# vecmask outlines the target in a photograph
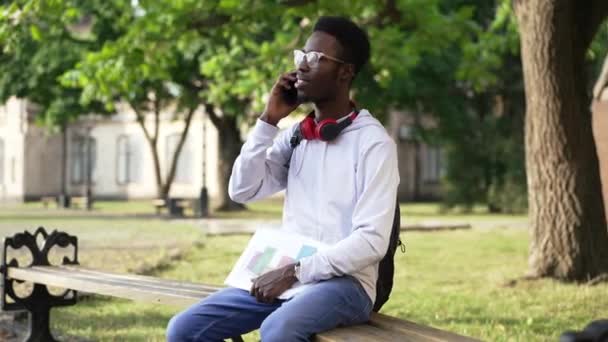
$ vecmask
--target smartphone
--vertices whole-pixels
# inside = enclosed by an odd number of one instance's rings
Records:
[[[295,80],[294,82],[290,82],[291,88],[289,89],[284,89],[283,87],[282,92],[283,98],[287,104],[293,105],[297,103],[297,90],[295,87]]]

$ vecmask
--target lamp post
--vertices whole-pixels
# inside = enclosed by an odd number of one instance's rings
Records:
[[[85,193],[86,201],[86,206],[87,210],[92,210],[92,188],[91,183],[92,163],[91,148],[92,146],[91,141],[92,121],[88,121],[86,128],[87,132],[86,137],[86,169],[85,167],[86,187]]]
[[[70,204],[69,197],[67,193],[67,181],[66,177],[67,161],[67,145],[68,141],[67,136],[67,123],[63,122],[61,126],[62,141],[61,164],[61,190],[58,200],[60,207],[65,208],[69,208]]]
[[[207,139],[206,130],[206,115],[202,113],[202,176],[202,185],[200,193],[199,205],[200,213],[200,217],[204,218],[208,217],[209,213],[209,200],[208,191],[206,185],[206,137]]]
[[[91,132],[93,129],[95,116],[92,114],[88,114],[86,117],[86,122],[85,127],[87,131],[85,141],[86,156],[85,179],[85,190],[86,204],[87,210],[93,209],[93,195],[92,182],[91,178],[93,171],[93,157],[91,156],[91,152],[93,145],[92,143]]]

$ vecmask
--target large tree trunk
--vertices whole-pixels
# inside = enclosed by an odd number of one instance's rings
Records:
[[[608,217],[608,129],[608,54],[604,60],[602,71],[595,84],[593,94],[594,99],[592,105],[594,128],[594,135],[600,163],[600,170],[603,189],[604,204],[607,217]]]
[[[219,155],[218,171],[219,198],[218,196],[219,203],[217,209],[224,211],[232,211],[245,209],[244,205],[235,202],[231,200],[228,194],[228,185],[232,170],[233,165],[240,152],[243,143],[240,136],[240,132],[238,128],[236,117],[223,116],[221,117],[214,112],[212,106],[208,105],[206,111],[211,121],[218,130],[218,143]]]
[[[526,161],[529,196],[529,209],[531,236],[529,263],[531,276],[557,278],[566,280],[585,281],[608,271],[608,234],[602,199],[597,155],[593,139],[584,62],[585,53],[602,19],[597,17],[602,0],[595,1],[514,0],[515,11],[519,24],[527,106],[525,126]]]
[[[600,164],[600,170],[605,210],[605,214],[608,218],[608,138],[608,97],[602,101],[594,100],[593,106],[594,136]]]

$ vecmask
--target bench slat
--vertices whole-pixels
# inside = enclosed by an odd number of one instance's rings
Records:
[[[201,290],[203,289],[212,292],[218,291],[224,287],[219,286],[197,283],[156,278],[155,277],[140,275],[109,272],[89,269],[79,266],[67,266],[52,266],[50,267],[73,272],[96,275],[103,277],[111,277],[114,279],[120,279],[137,281],[143,284],[151,284],[149,285],[159,284],[177,289],[186,289]]]
[[[131,300],[181,306],[188,306],[198,302],[203,298],[215,292],[204,288],[197,292],[193,290],[181,290],[174,288],[161,288],[153,286],[148,286],[134,282],[130,282],[112,280],[111,277],[104,279],[100,277],[94,277],[81,274],[71,274],[55,267],[43,267],[17,268],[9,267],[8,272],[8,278],[23,280],[58,287],[122,298]]]
[[[414,337],[418,335],[417,341],[443,341],[466,342],[470,342],[481,341],[470,337],[467,337],[428,326],[421,325],[407,320],[396,318],[382,314],[373,313],[369,324],[383,330],[388,330]]]
[[[128,289],[132,288],[133,291],[149,291],[161,293],[177,293],[186,296],[191,295],[197,298],[201,298],[217,291],[217,289],[209,289],[203,286],[196,288],[191,286],[190,288],[177,288],[170,284],[142,282],[137,280],[127,279],[122,279],[111,274],[94,274],[86,272],[81,272],[80,270],[68,271],[62,269],[43,267],[32,267],[33,270],[41,272],[45,274],[51,273],[53,274],[83,281],[88,281],[123,287]]]
[[[459,342],[477,342],[479,340],[444,331],[431,327],[421,325],[405,320],[394,318],[383,314],[373,313],[370,320],[367,324],[351,327],[335,329],[317,336],[316,342],[357,341],[400,341],[431,342],[450,341]]]
[[[376,341],[381,342],[388,342],[401,341],[406,342],[411,340],[401,334],[390,331],[384,331],[372,326],[368,324],[360,325],[337,328],[323,333],[317,336],[315,342],[335,342],[339,341],[358,342]]]

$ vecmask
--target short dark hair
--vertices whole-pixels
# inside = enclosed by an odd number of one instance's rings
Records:
[[[321,31],[335,37],[341,45],[343,50],[343,54],[342,59],[349,63],[352,63],[355,67],[355,74],[357,74],[368,61],[370,57],[370,43],[367,33],[356,24],[350,20],[344,17],[330,16],[324,16],[319,18],[312,31]]]

